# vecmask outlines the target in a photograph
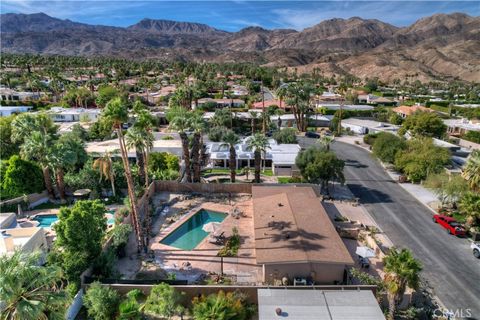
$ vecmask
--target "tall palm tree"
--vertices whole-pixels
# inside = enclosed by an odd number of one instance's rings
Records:
[[[185,174],[187,182],[192,182],[192,178],[190,158],[189,145],[189,140],[188,136],[186,132],[188,131],[190,124],[188,113],[184,112],[180,112],[176,114],[170,122],[170,128],[174,130],[178,131],[180,137],[182,142],[183,155],[185,167]]]
[[[48,135],[44,135],[38,131],[33,131],[29,137],[26,137],[23,143],[20,148],[20,153],[23,158],[28,160],[35,161],[41,166],[43,174],[45,186],[47,190],[50,197],[53,198],[55,197],[52,181],[50,167],[50,156],[52,152],[53,142],[52,136]]]
[[[200,150],[203,149],[202,137],[205,126],[204,122],[202,118],[199,114],[194,114],[190,118],[190,127],[193,132],[191,152],[190,157],[191,155],[191,162],[193,173],[193,179],[192,177],[193,182],[200,182],[201,170]]]
[[[98,170],[100,174],[100,182],[104,178],[110,181],[112,190],[112,193],[114,197],[116,196],[115,181],[115,174],[113,170],[113,167],[112,156],[110,152],[106,152],[104,155],[98,158],[93,162],[92,166],[94,170]]]
[[[462,171],[462,176],[466,179],[469,184],[470,188],[475,191],[480,191],[480,150],[474,150],[470,155],[466,164]]]
[[[466,226],[470,227],[476,224],[480,218],[480,194],[476,192],[467,192],[460,200],[459,205],[460,211],[467,217],[466,222]]]
[[[153,142],[154,138],[151,132],[146,132],[138,127],[133,126],[127,130],[125,137],[126,145],[127,149],[135,149],[136,153],[136,159],[139,171],[139,175],[142,186],[148,182],[148,178],[146,176],[146,157],[147,149],[151,149],[153,146]]]
[[[255,134],[255,130],[256,122],[255,120],[257,119],[258,113],[254,111],[250,111],[249,114],[250,114],[251,122],[251,133],[252,135]]]
[[[222,145],[225,145],[229,147],[229,157],[230,179],[233,184],[235,182],[236,168],[236,151],[235,147],[240,141],[240,137],[231,130],[227,130],[222,136],[222,141],[223,141]]]
[[[10,256],[5,256],[0,259],[0,301],[2,301],[0,308],[1,319],[10,320],[32,320],[65,319],[65,313],[68,302],[68,296],[62,287],[62,270],[58,267],[53,265],[45,266],[39,266],[38,263],[40,256],[37,254],[24,254],[19,251]]]
[[[257,133],[248,139],[247,144],[249,149],[254,151],[255,176],[255,182],[260,184],[261,157],[263,152],[264,154],[269,147],[269,144],[268,139],[265,135],[258,133]]]
[[[103,115],[113,126],[118,138],[127,182],[127,187],[130,201],[132,221],[137,238],[137,244],[139,252],[144,246],[142,232],[140,225],[137,207],[137,203],[132,174],[128,157],[128,152],[123,134],[122,127],[123,123],[127,122],[128,118],[128,111],[127,107],[121,98],[115,98],[109,101],[103,111]]]
[[[417,289],[419,285],[420,279],[419,275],[422,268],[421,263],[413,257],[412,251],[405,249],[399,250],[392,248],[387,256],[383,260],[385,266],[384,270],[386,273],[384,277],[384,282],[387,289],[387,295],[389,303],[389,319],[393,319],[398,305],[402,299],[407,286],[413,289]]]

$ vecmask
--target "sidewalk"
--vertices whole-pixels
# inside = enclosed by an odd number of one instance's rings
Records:
[[[439,201],[437,197],[433,192],[426,188],[421,185],[414,184],[410,183],[398,183],[401,187],[409,193],[420,202],[426,206],[430,210],[434,213],[436,213],[435,208],[438,208]],[[363,136],[344,136],[336,138],[335,137],[335,141],[342,142],[354,145],[367,151],[371,153],[370,147],[363,142]],[[387,168],[384,164],[380,162],[389,176],[395,181],[398,181],[400,174],[393,170]],[[358,141],[358,145],[355,141]]]

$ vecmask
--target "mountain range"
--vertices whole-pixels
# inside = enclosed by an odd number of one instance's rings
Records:
[[[318,70],[326,75],[337,74],[351,74],[361,78],[378,77],[386,81],[397,79],[427,80],[456,78],[468,81],[480,82],[480,17],[473,17],[462,13],[438,14],[420,19],[409,26],[400,28],[375,19],[364,19],[356,17],[345,19],[330,19],[300,31],[285,29],[266,30],[260,27],[248,27],[237,32],[228,32],[198,23],[145,19],[126,28],[86,24],[54,18],[43,13],[31,14],[18,14],[8,13],[0,15],[1,48],[3,52],[93,56],[114,56],[140,59],[151,58],[167,60],[227,62],[234,61],[252,62],[269,66],[294,68],[299,72]]]

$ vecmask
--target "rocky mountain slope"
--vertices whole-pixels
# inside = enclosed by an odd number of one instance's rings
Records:
[[[42,13],[34,14],[4,14],[0,15],[1,46],[3,52],[78,55],[107,55],[138,58],[150,58],[224,62],[229,61],[247,61],[273,66],[295,67],[300,72],[318,68],[326,74],[352,74],[363,78],[376,76],[387,81],[406,78],[425,80],[437,78],[454,77],[469,81],[480,81],[480,17],[473,17],[460,13],[435,15],[423,18],[408,27],[400,28],[378,20],[368,20],[355,17],[348,19],[330,19],[300,31],[285,29],[268,30],[258,27],[249,27],[234,33],[219,30],[204,24],[163,20],[144,19],[126,28],[92,25],[54,18]]]

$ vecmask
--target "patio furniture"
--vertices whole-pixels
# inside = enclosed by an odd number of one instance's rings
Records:
[[[202,227],[202,230],[206,232],[213,233],[213,234],[218,230],[220,229],[221,223],[217,222],[210,222],[206,224]]]
[[[366,258],[361,257],[359,261],[360,263],[361,268],[365,268],[368,269],[370,265],[369,260]]]
[[[224,233],[223,231],[220,235],[210,234],[210,236],[208,240],[210,244],[211,243],[221,245],[223,245],[225,243],[226,237],[225,238]]]
[[[307,284],[307,280],[305,278],[301,278],[297,277],[295,278],[294,279],[294,286],[301,285],[306,286]]]

